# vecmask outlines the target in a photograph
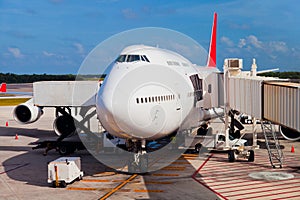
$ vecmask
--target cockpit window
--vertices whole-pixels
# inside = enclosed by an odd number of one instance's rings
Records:
[[[130,62],[139,61],[150,62],[148,58],[144,55],[120,55],[116,60],[115,62]]]
[[[144,58],[146,62],[150,62],[148,58],[144,55],[142,57]]]
[[[116,60],[116,62],[125,62],[126,56],[127,55],[120,55]]]
[[[139,61],[140,60],[140,56],[138,55],[128,55],[126,62],[130,62]]]

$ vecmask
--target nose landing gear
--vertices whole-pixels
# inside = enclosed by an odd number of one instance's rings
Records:
[[[128,172],[131,173],[146,173],[148,170],[148,155],[146,151],[146,140],[139,140],[133,141],[129,140],[127,144],[129,150],[130,149],[131,150],[133,154],[131,158],[129,159],[128,164]]]

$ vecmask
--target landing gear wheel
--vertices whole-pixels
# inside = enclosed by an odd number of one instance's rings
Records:
[[[254,162],[255,156],[254,155],[254,151],[252,150],[247,151],[249,152],[248,162]]]
[[[230,150],[229,152],[228,150],[228,161],[231,162],[235,162],[236,158],[236,154],[234,150]]]
[[[59,146],[59,150],[58,150],[60,155],[64,155],[62,156],[67,155],[69,154],[69,150],[68,150],[67,146],[61,145],[63,146]]]

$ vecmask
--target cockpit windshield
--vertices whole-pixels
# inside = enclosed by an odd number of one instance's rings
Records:
[[[116,60],[116,62],[125,62],[126,56],[127,55],[120,55]]]
[[[144,55],[120,55],[116,60],[116,62],[133,62],[137,61],[150,62],[148,58]]]

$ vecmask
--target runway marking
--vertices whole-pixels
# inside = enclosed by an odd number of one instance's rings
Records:
[[[262,154],[264,150],[258,151],[256,153],[258,159],[251,163],[238,160],[237,162],[231,163],[227,162],[227,154],[212,154],[198,169],[193,175],[194,180],[206,187],[223,199],[294,199],[300,196],[300,176],[296,169],[290,166],[291,164],[299,167],[300,161],[289,155],[285,155],[286,160],[294,161],[291,163],[287,162],[282,169],[275,169],[271,168],[267,155]],[[283,180],[269,181],[261,179],[254,179],[249,176],[250,173],[257,172],[261,172],[263,171],[294,174],[294,178]]]

